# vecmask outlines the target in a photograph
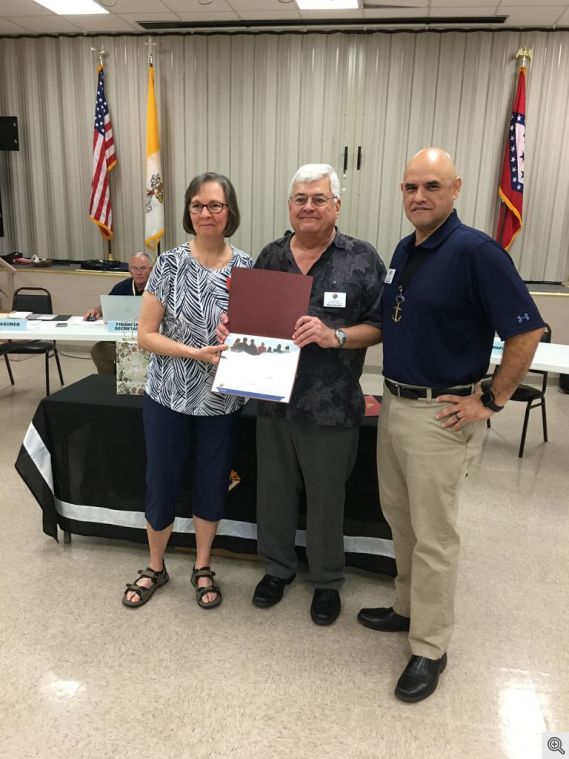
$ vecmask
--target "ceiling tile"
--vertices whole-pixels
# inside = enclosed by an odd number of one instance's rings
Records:
[[[69,34],[78,33],[81,29],[61,17],[54,14],[46,16],[34,16],[20,17],[17,23],[24,27],[30,32],[34,34],[48,34],[67,33]]]
[[[426,7],[412,8],[399,8],[381,9],[366,9],[363,13],[365,18],[395,18],[424,17],[428,16],[428,10]]]
[[[505,25],[512,26],[551,26],[555,25],[562,14],[563,9],[558,6],[530,7],[509,6],[500,6],[500,13],[509,17]]]
[[[188,21],[234,21],[240,20],[234,11],[229,10],[227,11],[218,13],[190,12],[177,12],[177,14],[181,20]]]
[[[126,14],[149,13],[164,13],[169,11],[170,9],[159,0],[116,0],[116,4],[111,8],[108,9],[122,16]]]
[[[301,17],[298,10],[286,10],[284,5],[283,10],[277,11],[265,11],[251,12],[239,11],[239,17],[244,20],[263,20],[298,19]]]
[[[507,7],[510,9],[516,7],[524,7],[526,8],[531,7],[538,11],[540,9],[536,0],[502,0],[500,7],[500,12],[503,12],[503,7]],[[546,0],[544,3],[544,7],[565,6],[566,8],[569,4],[568,0]]]
[[[363,18],[363,11],[359,10],[356,11],[352,10],[345,10],[343,11],[337,11],[333,12],[329,11],[324,12],[318,11],[300,11],[300,18],[321,20],[324,25],[327,20],[356,18],[359,19]]]
[[[232,13],[234,9],[224,0],[216,0],[212,3],[207,5],[202,5],[196,0],[163,0],[168,9],[177,13],[192,14],[198,13],[203,15],[206,14],[214,16],[223,12]]]
[[[475,17],[482,16],[486,17],[491,16],[505,15],[501,11],[495,12],[494,8],[490,6],[474,7],[471,5],[467,7],[463,6],[462,7],[450,6],[449,0],[445,0],[445,5],[433,7],[428,15],[431,17],[466,17],[470,16]]]
[[[30,30],[23,25],[14,23],[9,20],[0,18],[0,34],[13,35],[22,34],[27,34]]]
[[[0,16],[5,17],[11,17],[31,15],[31,16],[46,15],[51,15],[53,13],[32,0],[0,0]]]
[[[428,0],[364,0],[364,7],[366,11],[387,11],[395,16],[398,15],[399,11],[411,9],[416,11],[421,10],[425,10],[428,8],[429,4]],[[374,8],[373,6],[380,6]]]
[[[133,28],[128,22],[115,15],[84,15],[62,16],[65,19],[76,26],[83,32],[132,32]]]
[[[131,23],[135,23],[139,20],[144,21],[162,21],[179,20],[179,15],[172,12],[140,12],[132,13],[121,13],[119,17]]]
[[[293,10],[298,12],[298,8],[295,1],[291,2],[283,3],[278,0],[226,0],[233,10],[239,14],[247,12],[256,12],[263,13],[267,12]],[[207,7],[213,7],[213,5]]]
[[[499,0],[468,0],[452,0],[452,3],[447,0],[431,0],[430,4],[433,9],[437,8],[437,12],[440,7],[444,7],[446,11],[456,8],[462,8],[466,10],[468,15],[480,15],[481,12],[488,14],[492,8],[496,13],[500,13],[499,8],[500,3]]]

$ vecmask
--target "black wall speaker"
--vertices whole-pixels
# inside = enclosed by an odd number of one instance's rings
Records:
[[[18,130],[18,124],[17,117],[0,117],[0,151],[15,151],[19,150]]]

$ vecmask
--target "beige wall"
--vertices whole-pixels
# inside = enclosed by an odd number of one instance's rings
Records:
[[[10,310],[13,289],[21,287],[44,287],[51,292],[54,312],[78,315],[100,302],[100,295],[108,293],[116,283],[129,277],[128,272],[110,273],[105,272],[73,271],[67,271],[63,272],[56,269],[47,269],[34,268],[30,269],[17,269],[12,281],[12,276],[7,272],[0,270],[0,307],[5,310]]]

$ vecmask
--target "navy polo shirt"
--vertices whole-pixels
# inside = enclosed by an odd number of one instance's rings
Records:
[[[401,240],[394,253],[390,268],[395,270],[392,281],[384,286],[383,316],[384,376],[402,383],[437,388],[449,387],[478,381],[487,372],[495,331],[503,339],[545,326],[541,316],[523,281],[517,272],[510,256],[499,244],[483,232],[463,225],[454,210],[447,220],[421,244],[415,247],[415,233]],[[392,317],[400,280],[407,261],[418,251],[426,251],[427,257],[405,289],[400,321],[395,322]]]
[[[112,295],[133,295],[133,278],[128,278],[116,284],[112,289],[109,294]],[[138,291],[135,285],[134,288],[136,296],[141,296],[144,291],[144,287],[142,290]]]

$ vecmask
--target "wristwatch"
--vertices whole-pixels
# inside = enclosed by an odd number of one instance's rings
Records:
[[[335,335],[338,341],[338,349],[341,349],[344,345],[346,341],[347,337],[345,332],[341,329],[336,329],[335,331]]]
[[[495,412],[501,411],[505,407],[498,405],[495,401],[495,397],[491,389],[489,387],[482,395],[480,399],[483,406],[490,409]]]

